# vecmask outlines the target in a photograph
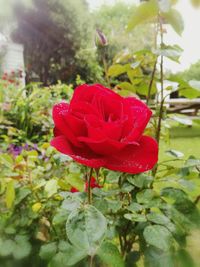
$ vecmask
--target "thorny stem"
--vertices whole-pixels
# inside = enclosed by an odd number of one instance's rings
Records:
[[[160,70],[160,74],[161,92],[161,101],[159,111],[158,118],[158,122],[157,126],[156,133],[155,137],[158,144],[158,146],[160,141],[160,137],[162,122],[163,110],[165,98],[164,97],[164,81],[163,64],[163,57],[161,54]],[[163,34],[162,19],[163,18],[159,17],[160,35],[161,41],[160,45],[162,48],[163,42]],[[155,173],[156,175],[158,165],[157,164],[153,170],[153,174],[155,177]]]
[[[106,58],[104,53],[102,58],[104,67],[105,77],[108,85],[110,88],[110,80],[108,74],[108,68]]]
[[[154,79],[155,77],[157,62],[158,57],[156,57],[156,59],[154,63],[153,70],[151,76],[151,78],[148,88],[147,102],[146,102],[148,106],[151,95],[151,91],[153,84]],[[157,49],[157,45],[158,31],[158,24],[156,21],[155,25],[154,36],[154,48]]]
[[[163,108],[164,102],[165,99],[164,98],[164,82],[163,65],[163,57],[161,54],[160,71],[160,75],[161,91],[161,100],[159,112],[158,123],[156,135],[156,139],[159,145],[160,138],[160,134],[162,121]],[[163,43],[163,29],[162,24],[162,20],[161,16],[159,20],[160,32],[161,42],[160,46],[162,47]]]
[[[131,238],[129,235],[130,231],[130,227],[132,226],[130,221],[129,221],[126,226],[127,227],[123,228],[123,231],[121,232],[119,232],[119,238],[121,254],[123,257],[125,259],[127,255],[131,250],[132,247],[135,240],[135,235]]]
[[[87,178],[88,182],[88,193],[87,191],[88,195],[88,203],[91,204],[92,202],[92,192],[91,185],[91,181],[93,170],[93,168],[91,168],[89,174]]]
[[[157,58],[156,58],[153,68],[153,69],[152,73],[151,78],[148,89],[147,102],[146,102],[148,106],[149,102],[151,95],[151,90],[153,85],[154,77],[155,79],[156,68],[157,62]]]
[[[106,49],[105,45],[101,51],[101,56],[103,64],[105,76],[105,79],[109,87],[110,87],[110,81],[108,73],[108,64],[106,58],[106,51],[107,47]]]
[[[96,178],[96,179],[99,184],[99,176],[100,168],[95,168]]]

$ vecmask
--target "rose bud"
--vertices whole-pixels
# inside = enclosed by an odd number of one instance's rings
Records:
[[[106,46],[108,44],[107,39],[103,32],[98,29],[96,29],[96,45],[99,46]]]
[[[94,177],[91,177],[90,186],[92,188],[100,188],[103,187],[99,185]],[[74,187],[72,187],[70,191],[73,193],[78,192],[80,191]],[[85,192],[89,191],[88,190],[88,183],[86,180],[85,187]]]

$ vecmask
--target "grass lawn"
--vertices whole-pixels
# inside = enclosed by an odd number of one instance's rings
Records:
[[[162,160],[166,160],[170,158],[165,152],[167,150],[173,149],[181,152],[184,154],[184,158],[187,158],[192,155],[196,157],[196,158],[200,158],[200,125],[195,125],[191,127],[177,126],[179,127],[172,127],[170,131],[170,136],[171,136],[169,144],[163,141],[161,141],[160,146],[160,150],[159,157],[160,161]]]
[[[165,141],[161,141],[160,145],[159,160],[160,161],[171,159],[173,159],[173,158],[166,154],[165,151],[171,149],[177,150],[185,154],[183,158],[187,159],[188,157],[192,155],[200,159],[200,125],[195,125],[191,127],[181,126],[172,127],[170,131],[170,136],[171,136],[169,145]],[[187,239],[187,250],[190,254],[195,262],[197,267],[200,266],[200,229],[195,229]],[[170,164],[174,165],[179,164],[175,161]],[[140,265],[138,266],[142,266],[144,265]]]

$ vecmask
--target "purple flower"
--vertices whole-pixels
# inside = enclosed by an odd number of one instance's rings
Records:
[[[15,158],[17,156],[22,152],[23,148],[22,146],[17,146],[13,144],[10,144],[9,149],[8,147],[8,152],[14,156]]]

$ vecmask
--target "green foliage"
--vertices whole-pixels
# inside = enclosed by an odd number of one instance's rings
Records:
[[[190,68],[179,74],[183,77],[183,79],[187,81],[194,80],[199,80],[200,78],[200,61],[197,61],[197,62],[193,64],[189,67]]]
[[[69,99],[73,92],[71,84],[70,86],[58,84],[47,88],[42,88],[36,84],[30,84],[27,88],[19,89],[13,96],[13,91],[17,91],[12,84],[7,86],[7,85],[0,81],[0,104],[2,109],[1,116],[1,121],[4,125],[1,129],[1,136],[7,135],[13,138],[16,137],[17,142],[19,134],[21,139],[22,140],[18,139],[22,142],[26,140],[26,138],[33,140],[38,138],[37,133],[48,133],[50,128],[52,128],[52,122],[50,117],[52,105],[59,99],[61,100],[62,98]],[[6,90],[5,91],[4,86],[6,86]]]
[[[67,235],[70,241],[77,249],[85,251],[86,255],[94,256],[96,252],[96,251],[103,239],[106,231],[106,220],[104,216],[93,206],[85,206],[83,210],[76,210],[72,212],[69,216],[67,221],[66,226]]]
[[[128,30],[132,30],[134,28],[138,25],[142,23],[146,22],[153,19],[157,16],[159,9],[159,8],[158,4],[156,0],[152,0],[145,2],[138,6],[138,7],[132,15],[132,17],[130,21],[129,22],[128,26]]]
[[[107,69],[111,63],[116,54],[123,52],[124,53],[137,51],[139,49],[151,47],[153,43],[153,29],[151,25],[141,25],[136,29],[132,32],[127,33],[125,28],[130,18],[137,8],[134,4],[129,6],[122,1],[118,1],[113,5],[103,5],[97,10],[93,14],[95,27],[103,32],[106,37],[107,41],[107,45],[103,47],[97,44],[97,52],[100,64],[103,66],[105,72],[106,72],[105,68]],[[106,59],[106,64],[104,63]]]
[[[155,225],[151,226],[147,226],[145,229],[143,234],[145,239],[147,243],[156,247],[164,251],[169,251],[172,245],[171,242],[172,237],[171,234],[168,229],[163,226],[159,225]]]
[[[151,21],[156,21],[158,17],[158,15],[162,17],[166,23],[170,24],[176,32],[177,32],[180,36],[182,32],[184,27],[183,20],[181,15],[177,10],[172,8],[171,5],[174,3],[169,3],[171,2],[167,0],[165,1],[152,0],[145,2],[138,6],[134,13],[133,12],[132,17],[130,20],[127,28],[129,31],[133,29],[137,26],[143,23]]]
[[[66,156],[55,151],[49,144],[52,134],[51,110],[54,103],[63,100],[70,101],[73,91],[72,87],[61,83],[45,88],[38,84],[31,84],[24,89],[18,88],[4,81],[0,81],[0,118],[1,122],[0,133],[1,146],[0,159],[0,267],[66,267],[70,266],[79,267],[97,266],[120,267],[134,267],[138,266],[157,267],[192,267],[196,265],[188,251],[187,237],[200,226],[199,200],[200,192],[200,160],[191,155],[188,159],[179,149],[171,149],[167,144],[165,161],[161,156],[158,164],[151,172],[134,175],[100,169],[93,173],[101,187],[88,191],[85,181],[89,171],[87,167],[79,165]],[[110,60],[104,53],[106,81],[116,91],[125,96],[135,95],[149,101],[153,111],[153,115],[145,133],[156,137],[159,142],[158,129],[161,138],[169,143],[169,126],[180,125],[182,133],[200,122],[179,114],[168,115],[166,106],[162,107],[158,101],[152,101],[158,91],[156,86],[163,83],[165,73],[159,67],[166,56],[177,63],[182,49],[176,45],[170,46],[162,42],[157,48],[136,50],[130,45],[130,52],[118,52],[110,65]],[[126,14],[121,15],[120,28],[118,38],[125,25],[121,25],[123,20],[126,24],[131,16],[129,29],[140,30],[139,25],[148,22],[153,23],[145,29],[151,33],[153,24],[165,22],[171,25],[179,35],[183,31],[182,19],[173,6],[175,1],[156,1],[152,0],[128,9],[121,3],[107,10],[101,9],[98,16],[109,14],[101,22],[108,31],[110,26],[105,24],[110,20],[118,27],[117,16],[122,10],[128,10]],[[190,98],[199,96],[199,79],[193,78],[186,80],[178,75],[170,75],[167,80],[177,82],[177,90],[182,95]],[[58,10],[52,10],[54,22],[63,26],[67,24],[63,20],[66,9],[70,13],[79,2],[62,2],[62,17],[56,16]],[[73,54],[81,64],[80,70],[86,67],[82,56],[89,57],[87,53],[80,49],[78,53]],[[78,36],[74,40],[84,39],[85,32],[79,32],[80,21],[74,19]],[[76,84],[83,84],[82,75],[76,77]],[[101,67],[94,67],[93,72],[100,71]],[[162,18],[161,22],[157,20],[158,12]],[[71,188],[76,188],[78,192],[72,193]],[[99,48],[98,52],[106,52],[107,46],[103,51]],[[175,90],[170,85],[169,93]],[[51,9],[54,2],[50,0]],[[130,33],[131,39],[136,37]],[[158,123],[162,123],[159,130]]]
[[[124,263],[122,258],[117,247],[113,244],[108,242],[103,242],[97,253],[97,254],[103,263],[111,267],[124,267]]]
[[[159,56],[159,55],[162,56],[166,57],[178,63],[179,63],[179,59],[181,55],[181,53],[183,50],[177,45],[172,46],[166,45],[163,44],[161,48],[162,49],[158,49],[154,51],[155,54]]]
[[[170,11],[166,13],[163,14],[163,16],[166,21],[166,22],[170,24],[177,34],[181,35],[183,31],[184,27],[184,23],[181,15],[176,9],[170,9]]]

